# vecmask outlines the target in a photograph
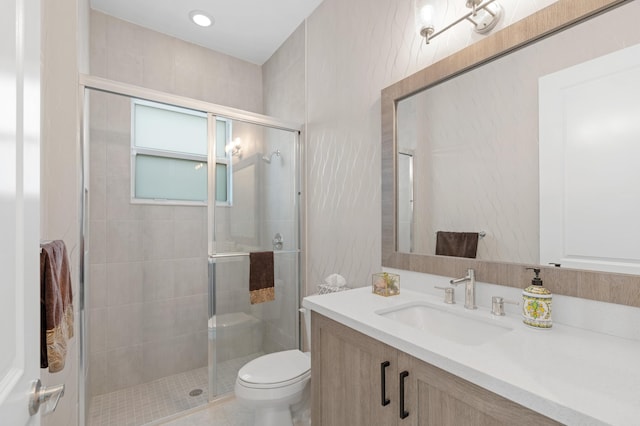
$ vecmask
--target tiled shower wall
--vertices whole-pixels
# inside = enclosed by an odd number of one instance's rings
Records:
[[[91,96],[90,179],[89,193],[90,205],[90,262],[88,298],[90,394],[97,395],[207,365],[207,342],[206,207],[192,207],[130,204],[130,98],[94,92]]]
[[[207,365],[207,332],[206,207],[133,205],[129,203],[130,157],[129,153],[130,111],[129,100],[117,96],[93,93],[91,100],[90,228],[87,314],[89,323],[89,395],[96,395],[177,372]],[[255,112],[262,111],[261,70],[258,66],[163,35],[94,11],[91,15],[91,71],[93,75]]]

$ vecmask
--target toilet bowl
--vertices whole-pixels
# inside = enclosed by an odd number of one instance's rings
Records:
[[[296,350],[288,350],[264,355],[249,362],[240,369],[237,376],[235,386],[235,395],[238,402],[254,412],[254,426],[289,426],[293,425],[292,416],[292,406],[297,410],[304,410],[308,404],[309,388],[311,376],[311,364],[309,354]],[[306,324],[308,321],[308,314],[304,311]]]

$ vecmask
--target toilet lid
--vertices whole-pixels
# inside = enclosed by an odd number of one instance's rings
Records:
[[[296,382],[308,376],[310,372],[310,357],[298,350],[288,350],[264,355],[249,362],[240,369],[238,373],[238,379],[249,386],[256,387],[263,387],[260,385],[274,385],[274,387],[286,385],[292,382]]]

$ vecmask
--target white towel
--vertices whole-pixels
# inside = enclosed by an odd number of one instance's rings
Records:
[[[335,273],[328,276],[324,279],[325,284],[326,284],[333,287],[344,287],[346,284],[346,279],[342,276],[338,274]]]

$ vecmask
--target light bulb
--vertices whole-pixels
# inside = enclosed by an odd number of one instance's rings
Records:
[[[189,16],[192,21],[197,25],[201,26],[202,27],[208,27],[212,25],[213,23],[213,18],[212,18],[207,14],[205,12],[194,10],[189,13]]]
[[[428,27],[433,27],[434,8],[431,4],[427,4],[422,6],[419,12],[419,21],[421,25],[421,28]]]
[[[426,38],[427,43],[430,35],[434,33],[435,27],[441,23],[439,18],[442,13],[447,7],[447,1],[438,4],[439,9],[437,10],[433,0],[415,0],[414,7],[415,5],[415,16],[416,28],[419,34]]]

